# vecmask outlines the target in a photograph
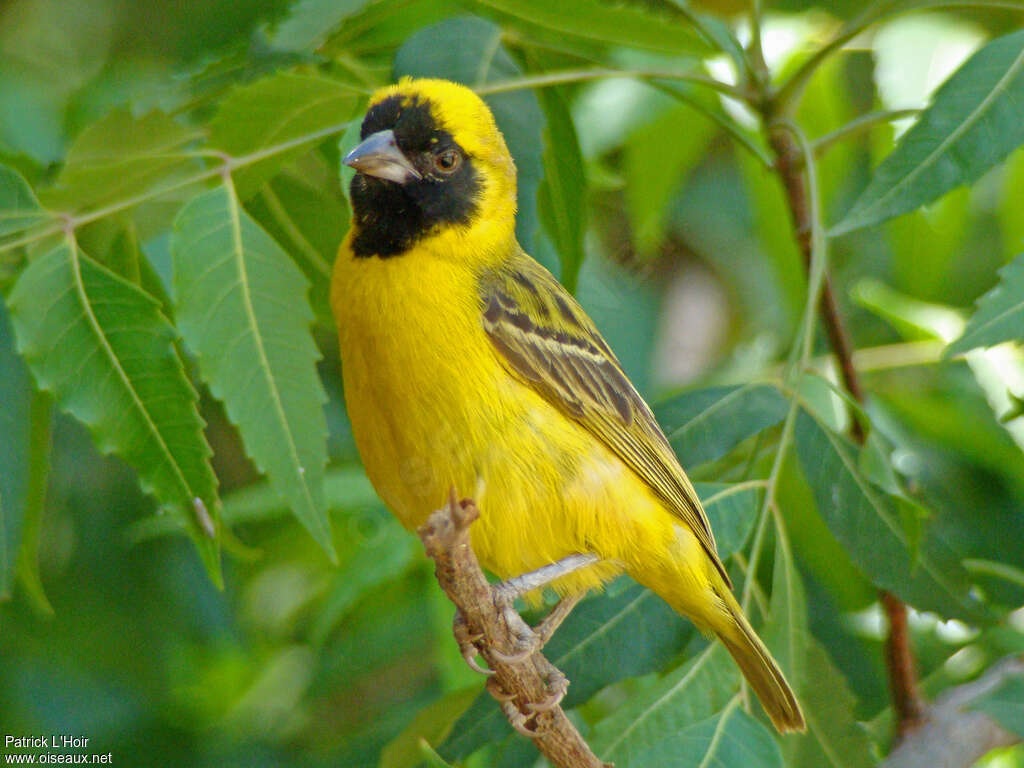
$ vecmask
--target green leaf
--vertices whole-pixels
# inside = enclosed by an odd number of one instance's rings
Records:
[[[792,556],[785,531],[781,529],[777,532],[777,539],[770,608],[770,619],[764,631],[765,640],[794,690],[802,690],[805,677],[804,665],[805,649],[808,633],[806,597],[801,577]]]
[[[568,0],[554,5],[543,0],[473,0],[469,5],[484,9],[490,9],[548,30],[598,42],[670,53],[712,53],[710,46],[694,33],[692,28],[667,17],[651,14],[631,5],[612,5],[593,0]]]
[[[220,581],[215,522],[219,503],[202,421],[196,407],[197,395],[185,375],[183,365],[174,348],[175,333],[151,297],[80,252],[72,240],[34,259],[21,275],[12,292],[9,303],[20,352],[24,355],[40,387],[54,394],[59,406],[89,427],[101,452],[118,454],[135,469],[145,490],[186,518],[213,579]]]
[[[371,518],[374,522],[371,536],[360,535],[355,525],[349,525],[349,544],[354,537],[357,543],[351,557],[341,563],[341,568],[331,587],[313,624],[311,638],[315,645],[320,646],[326,641],[331,631],[340,624],[352,607],[369,592],[401,577],[416,560],[421,550],[420,542],[401,526],[379,501],[376,505],[380,514]]]
[[[713,122],[692,108],[683,104],[669,109],[631,134],[626,142],[624,159],[626,206],[637,248],[643,256],[650,256],[661,243],[668,223],[668,208],[673,195],[684,184],[689,173],[698,162],[716,131]]]
[[[3,373],[0,377],[0,434],[3,438],[0,442],[0,602],[10,596],[10,576],[16,560],[21,535],[25,496],[29,469],[30,407],[32,399],[32,386],[29,372],[23,361],[15,352],[13,335],[8,319],[8,312],[4,303],[0,301],[0,369]]]
[[[966,352],[977,347],[989,347],[1007,341],[1024,342],[1024,252],[1000,270],[1000,282],[978,301],[978,309],[969,321],[961,337],[950,344],[945,353],[946,357]]]
[[[787,767],[792,768],[870,768],[877,764],[872,756],[874,751],[865,729],[857,720],[855,712],[856,699],[850,690],[846,679],[833,663],[824,648],[808,635],[804,641],[802,662],[805,672],[804,681],[798,690],[807,726],[807,734],[786,739]]]
[[[916,559],[892,498],[861,477],[853,448],[821,424],[808,411],[801,409],[797,417],[795,433],[797,451],[803,471],[810,485],[820,514],[837,540],[842,544],[855,564],[877,586],[893,592],[912,605],[939,613],[972,621],[985,617],[981,607],[968,593],[969,581],[954,552],[936,535],[925,540]]]
[[[728,703],[737,693],[739,682],[738,670],[721,644],[716,642],[709,645],[695,657],[650,687],[621,703],[610,716],[597,723],[589,740],[595,751],[604,760],[620,766],[642,766],[655,764],[643,762],[652,746],[666,734],[683,732],[693,724],[708,718]]]
[[[875,172],[874,177],[846,215],[829,233],[834,236],[883,221],[932,201],[954,188],[977,179],[1024,142],[1024,36],[1024,29],[991,41],[977,52],[936,91],[932,104],[905,135],[892,153]]]
[[[1005,678],[995,689],[988,692],[972,702],[971,708],[984,712],[994,719],[1007,730],[1024,739],[1024,679],[1018,676]]]
[[[694,487],[703,504],[710,521],[715,537],[719,556],[724,560],[742,548],[750,534],[757,516],[760,489],[756,487],[721,483],[696,483]]]
[[[438,699],[428,706],[420,710],[403,731],[381,750],[380,758],[377,768],[418,768],[424,759],[424,754],[420,744],[425,742],[433,757],[438,761],[432,765],[447,765],[428,745],[440,743],[452,729],[455,722],[470,705],[478,695],[477,685],[473,687],[450,693]]]
[[[638,585],[632,584],[620,593],[586,600],[577,607],[554,636],[545,650],[546,657],[569,678],[571,685],[562,706],[570,708],[587,700],[599,690],[619,680],[659,669],[679,652],[693,635],[693,627],[653,593]],[[483,693],[453,728],[452,735],[439,750],[448,760],[461,760],[486,744],[499,740],[510,732],[507,721],[489,694]]]
[[[266,152],[269,156],[256,162],[248,162],[232,171],[232,175],[239,197],[245,201],[255,193],[262,183],[275,175],[284,165],[305,153],[315,144],[343,131],[357,106],[363,101],[364,95],[341,81],[316,76],[278,73],[254,83],[236,88],[224,100],[210,124],[210,144],[235,158]],[[269,149],[285,147],[289,149],[270,153]]]
[[[0,237],[22,231],[48,218],[48,214],[44,211],[27,181],[17,172],[5,165],[0,164]]]
[[[209,191],[193,199],[176,218],[172,240],[175,298],[179,328],[188,347],[197,357],[201,374],[215,396],[224,403],[229,418],[238,426],[248,454],[333,561],[335,557],[325,506],[323,476],[326,459],[326,425],[322,405],[326,399],[315,367],[319,355],[309,330],[313,316],[307,297],[308,281],[275,241],[246,214],[229,184]]]
[[[53,400],[47,393],[36,390],[32,394],[29,410],[29,438],[27,448],[27,458],[28,468],[23,502],[21,536],[15,568],[20,586],[36,613],[44,617],[52,617],[54,612],[43,587],[40,573],[39,552],[42,539],[42,520],[46,505],[50,477],[53,413]]]
[[[50,209],[77,212],[130,198],[171,182],[196,166],[195,156],[187,148],[201,136],[197,132],[184,126],[162,112],[156,111],[135,118],[127,109],[118,108],[83,130],[70,147],[63,167],[53,187],[40,192],[43,200]]]
[[[586,178],[578,140],[573,122],[564,98],[559,90],[552,89],[538,89],[537,94],[546,118],[543,159],[544,177],[538,191],[538,207],[541,221],[559,253],[561,267],[560,280],[569,291],[575,293],[578,274],[584,258],[584,237],[586,229]]]
[[[368,0],[299,0],[292,6],[286,19],[277,24],[269,35],[269,42],[275,49],[306,53],[317,48],[325,41],[332,31],[338,28],[345,20],[358,12],[368,4]]]
[[[710,766],[742,766],[746,768],[783,768],[784,764],[778,744],[770,731],[738,706],[739,700],[735,699],[725,709],[709,718],[668,731],[650,746],[631,759],[615,763],[620,768],[706,768]]]
[[[749,384],[740,386],[714,387],[685,393],[658,404],[653,410],[684,467],[691,467],[723,456],[745,439],[781,421],[786,415],[788,403],[774,386],[763,384]]]
[[[292,257],[311,283],[311,300],[318,322],[323,326],[334,328],[334,321],[329,304],[330,279],[333,261],[339,245],[349,226],[349,209],[344,199],[336,190],[336,181],[327,162],[316,152],[298,160],[263,186],[257,195],[248,201],[246,208]]]
[[[491,82],[505,81],[522,75],[522,71],[502,44],[502,29],[479,18],[461,17],[447,20],[416,33],[395,53],[395,76],[440,77],[463,83],[471,87]],[[543,175],[542,156],[545,119],[535,94],[525,90],[485,96],[517,166],[517,184],[518,208],[516,230],[518,240],[528,252],[532,252],[538,227],[537,188]]]

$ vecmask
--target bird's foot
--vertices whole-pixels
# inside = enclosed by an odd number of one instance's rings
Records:
[[[471,631],[460,611],[456,610],[453,622],[453,633],[462,656],[469,667],[475,671],[488,677],[493,675],[494,671],[480,666],[476,659],[480,654],[480,648],[478,644],[485,636],[481,633],[475,633]]]
[[[545,682],[550,693],[542,702],[527,702],[524,707],[529,715],[534,715],[552,710],[558,707],[567,694],[569,683],[568,677],[553,667],[551,672]]]
[[[567,693],[569,682],[565,675],[554,669],[546,681],[550,694],[540,702],[525,702],[521,706],[516,703],[516,695],[508,693],[495,678],[489,678],[486,684],[487,691],[499,704],[513,728],[523,735],[531,738],[537,735],[537,729],[530,725],[537,715],[557,708]]]

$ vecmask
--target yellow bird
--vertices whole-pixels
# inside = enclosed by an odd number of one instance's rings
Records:
[[[345,393],[354,436],[367,473],[380,496],[407,528],[415,528],[446,502],[451,488],[474,498],[482,514],[470,531],[480,563],[504,580],[579,553],[597,554],[600,562],[560,577],[552,586],[562,595],[577,595],[625,571],[726,645],[779,731],[802,730],[805,724],[798,702],[775,661],[748,622],[733,595],[704,510],[660,427],[587,314],[555,278],[522,250],[515,237],[516,168],[486,103],[467,88],[448,81],[406,78],[373,94],[361,131],[362,143],[344,159],[358,171],[350,185],[354,217],[334,267],[331,302],[338,323]]]

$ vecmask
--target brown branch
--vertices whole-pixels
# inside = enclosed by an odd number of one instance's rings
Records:
[[[1006,680],[1012,678],[1024,679],[1024,657],[1009,657],[992,666],[981,678],[946,691],[924,713],[919,727],[907,735],[882,764],[882,768],[967,768],[992,749],[1011,745],[1020,742],[1020,737],[1007,731],[988,715],[980,711],[972,711],[969,706],[981,696],[993,690]]]
[[[919,689],[913,651],[908,631],[906,606],[891,593],[881,590],[880,597],[889,621],[889,631],[885,652],[890,690],[898,724],[898,734],[901,739],[920,722],[924,708]],[[784,187],[793,222],[794,234],[806,268],[809,274],[811,261],[813,224],[803,171],[805,165],[800,148],[790,131],[781,125],[769,129],[769,142],[776,156],[775,167]],[[827,270],[824,276],[819,310],[832,350],[837,360],[844,387],[858,403],[864,403],[865,397],[853,360],[853,351]],[[858,414],[851,410],[850,434],[858,444],[863,444],[866,436]]]
[[[435,574],[440,585],[459,611],[469,634],[482,636],[478,646],[493,673],[488,689],[502,707],[511,724],[532,739],[539,750],[556,768],[612,768],[597,758],[561,708],[555,705],[536,712],[533,705],[551,700],[552,692],[565,677],[538,651],[513,659],[506,658],[518,654],[517,639],[530,636],[531,630],[512,608],[511,604],[487,582],[470,544],[469,529],[480,513],[471,501],[456,502],[454,495],[449,505],[434,512],[418,532],[428,555],[436,564]]]

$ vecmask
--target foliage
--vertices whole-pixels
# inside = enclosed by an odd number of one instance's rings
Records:
[[[711,644],[651,593],[624,578],[580,603],[545,651],[572,682],[565,704],[595,751],[619,765],[871,766],[890,751],[891,722],[877,589],[888,589],[910,604],[912,637],[928,696],[981,674],[1004,655],[1024,650],[1024,352],[1024,8],[1013,2],[760,3],[574,0],[311,0],[192,4],[72,2],[17,0],[0,11],[0,593],[0,720],[8,733],[79,733],[116,762],[177,765],[536,766],[537,753],[508,723],[453,647],[450,604],[439,593],[416,541],[381,506],[359,464],[345,412],[328,293],[332,258],[350,218],[341,154],[353,145],[369,93],[403,74],[450,77],[476,87],[492,107],[518,165],[519,241],[578,295],[641,388],[703,499],[739,597],[799,693],[808,718],[807,736],[776,738],[721,645]],[[858,404],[843,387],[816,317],[827,270],[867,397]],[[804,154],[811,258],[804,265],[775,158],[782,135]],[[1024,688],[1010,680],[974,704],[1020,734]],[[931,80],[908,64],[929,55]]]

